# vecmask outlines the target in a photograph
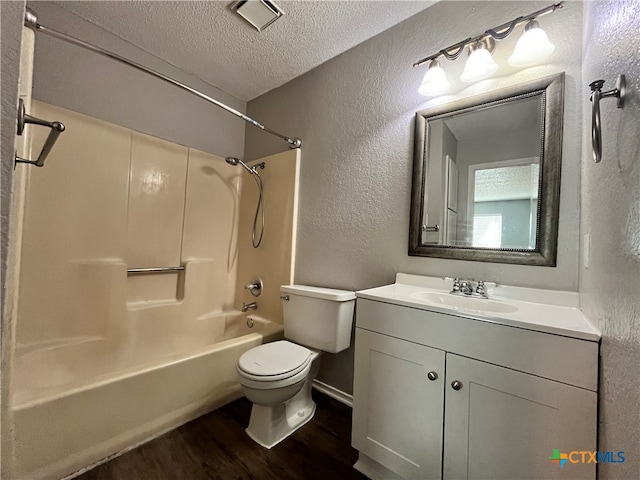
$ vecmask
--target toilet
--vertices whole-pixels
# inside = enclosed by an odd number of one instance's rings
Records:
[[[311,396],[312,383],[319,369],[319,358],[321,351],[335,353],[345,350],[350,346],[352,321],[355,302],[355,292],[299,285],[281,286],[285,340],[264,344],[250,349],[241,356],[236,366],[240,384],[245,395],[253,404],[247,434],[260,445],[270,449],[312,419],[316,408]]]

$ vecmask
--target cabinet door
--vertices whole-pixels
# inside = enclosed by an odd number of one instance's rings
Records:
[[[595,479],[595,463],[566,463],[561,467],[549,459],[556,449],[567,454],[573,451],[596,451],[597,398],[594,392],[501,367],[447,353],[447,373],[445,393],[444,479],[471,479],[579,479]],[[458,391],[451,386],[455,380],[462,384]],[[572,460],[579,460],[581,456],[573,455]]]
[[[417,479],[441,479],[445,352],[358,328],[356,332],[355,356],[353,424],[352,443],[355,448],[387,468],[406,478]],[[433,381],[428,378],[429,371],[438,375]]]

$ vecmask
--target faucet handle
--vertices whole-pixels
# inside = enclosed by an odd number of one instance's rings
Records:
[[[258,297],[261,294],[264,287],[262,279],[260,277],[256,277],[252,279],[250,283],[246,284],[244,288],[250,291],[250,292],[254,297]]]
[[[460,291],[460,282],[459,278],[454,278],[453,280],[453,284],[451,293],[456,293]]]
[[[486,297],[487,296],[486,289],[484,282],[485,281],[479,280],[476,289],[476,293],[478,294]]]

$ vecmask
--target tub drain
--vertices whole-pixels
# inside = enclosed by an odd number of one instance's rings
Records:
[[[253,328],[254,324],[254,320],[251,318],[247,318],[247,319],[246,323],[249,328]]]

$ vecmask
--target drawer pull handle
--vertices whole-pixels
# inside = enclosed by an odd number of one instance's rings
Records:
[[[451,387],[455,390],[457,391],[461,389],[462,389],[463,385],[462,382],[456,380],[451,383]]]
[[[430,371],[429,373],[428,371],[427,377],[429,380],[434,381],[438,378],[438,374],[434,371]]]

